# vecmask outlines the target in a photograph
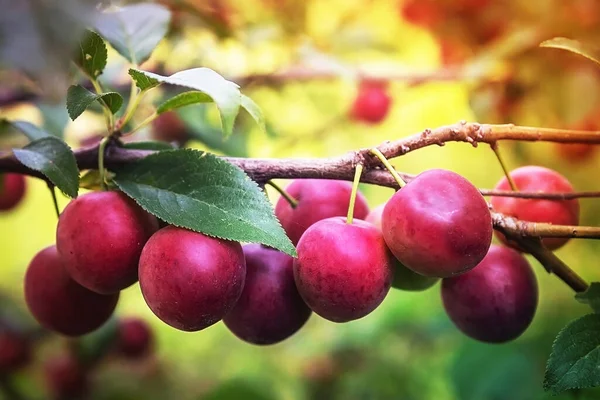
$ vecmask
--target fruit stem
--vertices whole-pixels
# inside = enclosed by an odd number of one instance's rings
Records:
[[[293,197],[277,184],[270,180],[266,182],[268,184],[281,194],[282,197],[289,203],[292,208],[296,208],[298,204],[298,200]]]
[[[125,126],[130,120],[133,116],[146,92],[147,91],[143,90],[138,93],[136,83],[132,80],[131,84],[129,101],[128,106],[119,124],[119,129]]]
[[[159,113],[154,112],[143,121],[136,127],[132,130],[131,131],[124,134],[123,135],[123,136],[127,136],[132,134],[149,124],[158,117]]]
[[[353,218],[355,202],[362,173],[363,169],[363,164],[357,164],[355,169],[355,173],[352,188],[347,216],[347,221],[346,219],[347,224],[353,224]]]
[[[398,184],[400,188],[405,187],[406,183],[399,175],[396,171],[394,167],[391,165],[387,159],[381,152],[378,148],[374,148],[370,149],[371,154],[375,155],[392,175]]]
[[[104,162],[105,150],[108,143],[111,137],[104,137],[101,141],[99,145],[98,152],[98,169],[100,177],[100,181],[102,190],[107,190],[106,173],[104,166]]]
[[[506,177],[510,187],[512,191],[518,191],[518,189],[508,170],[504,161],[501,155],[497,142],[493,142],[495,143],[490,144],[490,146],[494,152],[498,161],[499,162],[504,173]]]
[[[48,182],[47,184],[51,194],[55,211],[57,218],[60,217],[60,213],[55,190],[55,186],[52,183]]]
[[[101,99],[101,103],[104,115],[106,120],[107,128],[108,132],[112,132],[114,120],[113,122],[113,115],[110,109],[106,103]],[[103,90],[100,84],[97,79],[90,78],[90,81],[95,90],[97,94],[102,94]]]

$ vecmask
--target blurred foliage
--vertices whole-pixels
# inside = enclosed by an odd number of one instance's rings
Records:
[[[470,1],[432,0],[434,12],[442,14],[426,24],[409,21],[406,7],[412,0],[333,0],[329,1],[269,0],[160,0],[174,12],[169,35],[142,68],[168,74],[188,67],[207,66],[241,83],[243,90],[263,108],[271,135],[240,118],[230,139],[221,139],[219,118],[214,105],[186,107],[178,112],[190,134],[187,146],[234,156],[271,157],[323,157],[405,136],[423,129],[465,120],[540,126],[598,129],[600,122],[600,69],[587,59],[560,50],[537,48],[539,42],[559,35],[596,43],[600,37],[600,3],[595,0],[516,0],[493,2],[477,14],[452,6]],[[540,285],[540,307],[531,328],[514,343],[494,346],[477,343],[459,333],[444,314],[439,297],[439,285],[421,293],[391,291],[383,305],[366,318],[342,326],[312,316],[305,328],[284,343],[270,347],[251,346],[238,340],[221,323],[199,333],[181,333],[161,323],[149,310],[136,286],[123,292],[117,313],[146,317],[157,334],[157,355],[139,363],[109,359],[96,370],[92,399],[291,399],[539,400],[551,398],[542,391],[543,372],[555,335],[567,323],[589,310],[575,301],[571,291],[532,260]],[[77,2],[3,1],[0,22],[3,67],[21,67],[21,72],[7,69],[0,73],[1,99],[5,90],[30,90],[37,72],[44,73],[43,82],[58,84],[66,70],[48,80],[75,36],[67,19],[84,20]],[[23,309],[22,280],[28,262],[39,249],[54,242],[56,222],[51,198],[43,182],[29,178],[27,199],[13,212],[0,214],[0,291]],[[482,188],[492,188],[503,174],[489,147],[452,143],[445,146],[422,149],[393,161],[398,170],[415,173],[434,167],[452,169]],[[570,156],[572,148],[546,143],[501,143],[509,168],[535,163],[559,170],[580,190],[598,190],[597,176],[590,172],[600,167],[599,155],[592,149]],[[55,98],[66,93],[56,90],[35,104],[25,103],[2,107],[0,116],[39,123],[74,146],[96,141],[105,121],[98,110],[88,110],[74,122],[67,120],[65,106]],[[360,81],[358,68],[378,77],[395,77],[387,88],[394,101],[387,119],[379,125],[364,125],[345,118]],[[43,398],[45,389],[40,367],[43,359],[61,350],[66,339],[50,337],[39,346],[37,363],[13,376],[14,385],[32,398]],[[596,266],[600,248],[591,241],[579,240],[570,243],[557,254],[588,281],[600,281],[600,271]],[[126,61],[109,47],[109,63],[101,79],[104,86],[128,97]],[[337,79],[269,79],[269,74],[295,67],[336,74]],[[600,225],[600,208],[596,200],[582,199],[582,225]],[[383,202],[393,193],[390,189],[360,185],[373,207]],[[1,148],[26,144],[19,135],[9,132],[0,134]],[[580,391],[553,399],[598,399],[599,391]],[[162,88],[148,94],[147,101],[157,105],[166,93]],[[153,139],[152,126],[135,134],[135,141]],[[135,117],[139,123],[152,112],[146,103]],[[49,4],[57,5],[55,19],[44,11]],[[40,50],[39,35],[48,37]],[[59,197],[61,209],[69,201]],[[268,189],[273,201],[277,193]],[[24,313],[20,318],[33,323]]]

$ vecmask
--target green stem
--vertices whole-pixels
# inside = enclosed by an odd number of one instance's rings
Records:
[[[406,183],[400,176],[389,162],[386,157],[382,154],[380,150],[376,148],[371,148],[370,152],[377,157],[390,173],[398,184],[400,188],[405,187]]]
[[[126,125],[130,121],[138,107],[146,91],[141,90],[138,94],[137,87],[134,80],[132,81],[130,91],[130,95],[127,108],[125,113],[121,120],[120,124],[120,128]]]
[[[277,184],[270,180],[266,183],[268,184],[281,194],[282,197],[289,203],[292,208],[296,208],[298,204],[298,200],[293,197]]]
[[[131,131],[124,134],[121,136],[127,136],[132,134],[136,132],[149,124],[157,118],[159,114],[155,112],[152,114],[143,121],[136,127],[132,130]]]
[[[101,101],[101,103],[107,126],[108,133],[112,132],[114,125],[113,115],[111,111],[104,101]],[[99,82],[95,79],[90,78],[90,80],[97,94],[102,94],[103,90]]]
[[[518,191],[518,189],[508,170],[504,161],[501,155],[498,144],[493,142],[490,146],[494,152],[498,161],[499,162],[504,173],[506,177],[510,187],[512,191]]]
[[[346,219],[347,224],[353,224],[353,218],[355,202],[362,173],[363,169],[363,164],[357,164],[356,166],[351,195],[349,205],[347,216],[347,221]]]
[[[104,137],[101,141],[99,145],[98,152],[98,169],[100,177],[101,186],[102,190],[107,190],[106,173],[104,166],[104,162],[105,150],[108,143],[110,139],[109,137]]]
[[[55,186],[52,183],[48,182],[48,187],[50,191],[52,198],[56,215],[58,216],[56,217],[60,217],[60,212],[59,208],[56,194],[55,190]]]

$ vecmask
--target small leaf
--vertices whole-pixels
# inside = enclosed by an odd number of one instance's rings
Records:
[[[551,354],[547,364],[544,382],[544,389],[556,393],[571,389],[595,387],[600,386],[600,375],[598,371],[600,367],[600,314],[590,314],[573,321],[560,331],[553,344]]]
[[[116,92],[110,92],[99,94],[95,94],[80,85],[73,85],[68,89],[67,96],[67,109],[72,120],[74,120],[79,116],[93,103],[97,101],[101,104],[105,104],[114,115],[121,107],[123,102],[122,96]]]
[[[172,150],[173,146],[169,143],[158,141],[142,141],[138,142],[130,142],[123,145],[123,147],[128,149],[147,150],[161,151],[162,150]]]
[[[281,227],[265,194],[241,169],[211,154],[189,149],[164,151],[153,154],[139,161],[116,170],[115,182],[120,189],[132,198],[145,209],[167,223],[221,238],[243,242],[258,242],[275,248],[295,256],[295,248]]]
[[[77,197],[79,182],[79,171],[74,154],[66,143],[59,139],[53,136],[48,136],[34,141],[23,148],[13,150],[15,157],[24,165],[32,169],[42,173],[57,187],[68,196],[73,198]]]
[[[204,93],[211,97],[216,104],[221,114],[221,120],[225,136],[232,134],[234,122],[239,112],[240,105],[242,100],[238,85],[233,82],[227,80],[214,71],[208,68],[195,68],[178,72],[168,77],[162,76],[154,73],[138,70],[133,70],[145,75],[150,78],[162,83],[185,87],[199,91]]]
[[[106,46],[102,38],[96,33],[92,31],[86,30],[83,37],[82,41],[80,42],[79,49],[75,55],[74,61],[83,71],[87,75],[91,78],[94,79],[101,75],[107,63],[107,51]]]
[[[10,121],[6,119],[1,119],[0,124],[5,126],[8,125],[20,131],[32,141],[46,137],[51,136],[49,133],[27,121]]]
[[[576,40],[566,38],[562,37],[557,37],[552,39],[544,41],[540,45],[540,47],[543,47],[561,49],[569,51],[580,55],[600,64],[600,49],[591,46],[587,44],[584,44]]]
[[[193,104],[199,103],[203,103],[212,102],[212,98],[206,94],[202,92],[196,91],[188,91],[175,96],[169,99],[164,102],[157,108],[156,112],[158,114]]]
[[[241,105],[250,115],[256,122],[259,126],[263,132],[267,132],[264,117],[260,108],[251,98],[247,96],[242,94],[241,97]]]
[[[155,48],[167,33],[171,17],[169,9],[159,4],[141,3],[122,7],[116,10],[100,14],[95,23],[95,28],[112,46],[119,53],[133,64],[140,64],[147,60]]]
[[[132,78],[136,84],[137,87],[141,90],[145,90],[150,89],[159,85],[161,85],[159,81],[146,75],[142,72],[134,69],[129,69],[128,73]]]
[[[600,313],[600,282],[592,282],[590,286],[585,292],[576,294],[575,297],[580,303],[587,304],[593,309],[595,313]]]

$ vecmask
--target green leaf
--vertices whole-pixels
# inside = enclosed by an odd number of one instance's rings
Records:
[[[251,98],[247,96],[242,94],[241,97],[241,105],[250,115],[256,122],[259,126],[263,132],[267,132],[266,126],[265,122],[264,117],[260,108]]]
[[[206,94],[202,92],[196,91],[188,91],[175,96],[167,100],[160,105],[156,110],[157,114],[159,114],[179,108],[198,103],[203,103],[212,102],[212,98]]]
[[[6,119],[0,119],[0,127],[9,126],[13,127],[21,132],[32,141],[46,137],[51,136],[49,133],[27,121],[10,121]]]
[[[223,136],[220,128],[215,126],[208,120],[206,106],[198,105],[181,109],[175,111],[180,117],[188,129],[187,131],[191,139],[198,141],[204,144],[209,148],[221,152],[226,155],[237,157],[248,157],[248,148],[247,144],[249,136],[242,132],[238,131],[237,125],[233,134],[227,138]]]
[[[587,304],[593,309],[595,313],[600,313],[600,283],[596,282],[592,282],[590,286],[585,292],[576,294],[575,297],[580,303]]]
[[[24,165],[32,169],[42,173],[57,187],[66,195],[73,198],[77,197],[79,182],[79,171],[74,154],[66,143],[59,139],[53,136],[48,136],[34,141],[23,148],[13,150],[15,157]]]
[[[159,81],[146,75],[142,72],[134,69],[129,69],[128,73],[132,78],[136,84],[137,87],[141,90],[147,90],[160,85]]]
[[[118,92],[110,92],[99,94],[95,94],[80,85],[73,85],[69,87],[67,94],[67,109],[70,117],[73,121],[79,116],[93,103],[97,101],[101,104],[105,104],[114,115],[121,107],[123,103],[123,98]]]
[[[561,49],[569,51],[580,55],[600,64],[600,49],[587,44],[584,44],[576,40],[566,38],[562,37],[557,37],[552,39],[544,41],[540,45],[540,47],[543,47]]]
[[[74,61],[83,71],[88,76],[93,79],[95,79],[102,74],[107,62],[107,51],[106,46],[102,38],[96,33],[92,31],[86,30],[79,46],[79,50],[75,53]]]
[[[596,387],[600,386],[600,375],[598,371],[600,367],[600,314],[590,314],[573,321],[560,331],[553,344],[551,354],[547,364],[543,388],[556,394],[563,391],[571,389]]]
[[[242,99],[238,84],[227,80],[214,71],[208,68],[195,68],[178,72],[168,77],[145,71],[138,70],[134,70],[147,76],[147,77],[159,82],[193,89],[207,94],[216,104],[221,114],[221,120],[223,129],[225,136],[229,136],[233,131],[234,122],[238,114]]]
[[[95,27],[102,37],[109,42],[114,49],[133,64],[140,64],[147,60],[155,48],[167,33],[171,17],[169,9],[159,4],[141,3],[122,7],[116,10],[103,13],[96,20]]]
[[[265,194],[241,169],[211,154],[189,149],[164,151],[153,154],[139,161],[116,170],[115,182],[120,189],[132,198],[145,209],[167,223],[221,238],[243,242],[256,242],[270,246],[295,256],[295,248],[281,227]]]
[[[172,150],[173,146],[168,143],[160,141],[142,141],[138,142],[130,142],[123,145],[123,147],[128,149],[147,150],[161,151],[162,150]]]

